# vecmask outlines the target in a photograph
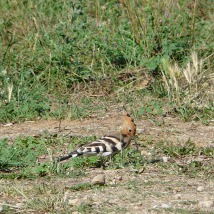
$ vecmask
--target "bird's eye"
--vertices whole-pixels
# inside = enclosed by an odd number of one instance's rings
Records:
[[[131,128],[130,130],[129,128],[129,132],[132,132]]]

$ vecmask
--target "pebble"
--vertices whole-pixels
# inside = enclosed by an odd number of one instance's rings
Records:
[[[81,200],[77,199],[70,199],[69,201],[68,199],[68,204],[73,206],[77,206],[81,204],[83,202]]]
[[[145,185],[146,184],[149,183],[149,180],[144,180]]]
[[[18,203],[17,202],[16,207],[20,209],[21,208],[23,208],[24,204],[22,203]]]
[[[204,190],[204,187],[202,186],[198,186],[197,191],[200,192]]]
[[[123,179],[121,175],[120,175],[116,177],[117,180],[122,181]]]
[[[12,126],[14,124],[12,123],[6,123],[8,124],[3,124],[4,127]]]
[[[143,150],[141,152],[142,157],[143,156],[148,156],[148,152],[147,152]]]
[[[110,183],[109,181],[109,185],[116,185],[117,184],[117,180],[115,179],[113,179]]]
[[[158,208],[158,205],[155,205],[151,208],[156,209]]]
[[[104,185],[105,183],[105,176],[101,174],[96,176],[92,179],[92,184],[95,185]]]
[[[169,204],[162,204],[161,207],[165,209],[167,209],[171,207]]]
[[[206,88],[210,85],[206,82],[202,84],[203,89],[204,88]]]
[[[175,199],[181,199],[181,194],[177,194],[173,197],[175,197]]]
[[[163,157],[162,158],[163,162],[166,163],[169,161],[170,157],[165,156]]]
[[[210,208],[214,206],[214,201],[208,200],[206,201],[200,201],[199,203],[199,207],[202,208]]]
[[[138,170],[138,173],[141,174],[145,171],[145,168],[142,168]]]
[[[68,198],[69,192],[67,190],[64,194],[63,201],[65,202]]]

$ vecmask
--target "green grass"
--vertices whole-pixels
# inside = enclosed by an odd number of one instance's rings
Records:
[[[59,212],[69,213],[69,211],[77,211],[81,213],[93,213],[94,210],[103,211],[103,207],[106,207],[106,212],[115,210],[121,213],[129,209],[111,202],[111,191],[115,191],[119,199],[124,192],[124,198],[120,199],[122,202],[134,204],[140,203],[145,200],[150,200],[151,196],[161,200],[166,200],[166,195],[161,191],[167,192],[174,195],[175,188],[180,189],[181,193],[188,190],[184,190],[184,186],[191,189],[190,193],[196,192],[196,185],[202,185],[202,181],[206,182],[205,189],[213,178],[213,169],[212,160],[214,155],[214,151],[212,147],[199,148],[193,142],[189,141],[182,145],[166,141],[162,141],[156,142],[150,139],[144,142],[139,141],[139,145],[140,149],[146,152],[148,156],[142,155],[131,147],[114,156],[110,164],[103,167],[100,165],[97,157],[85,157],[73,158],[66,162],[62,162],[57,165],[51,160],[52,156],[58,156],[62,153],[65,153],[79,146],[95,139],[95,137],[66,137],[56,136],[52,137],[45,133],[40,137],[26,137],[14,139],[12,144],[6,139],[0,141],[0,179],[6,185],[0,185],[3,200],[0,204],[6,214],[16,210],[24,211]],[[105,173],[106,179],[106,184],[103,188],[91,184],[91,179],[100,172]],[[106,196],[105,202],[99,202],[91,200],[84,196],[96,196],[100,194]],[[170,208],[164,211],[176,211],[183,213],[190,211],[189,208],[180,209],[177,207]],[[150,160],[159,159],[164,156],[170,156],[170,160],[166,163],[158,161],[156,162]],[[24,201],[21,208],[18,208],[15,202],[20,201],[20,197]],[[73,205],[68,201],[74,199],[78,200],[79,204]],[[182,199],[185,206],[189,206],[190,201]],[[172,203],[182,204],[176,200]],[[14,201],[7,202],[11,197]],[[133,197],[130,201],[130,193]],[[193,204],[195,208],[198,204]],[[190,182],[195,185],[189,185]]]
[[[0,57],[0,122],[16,122],[41,118],[66,118],[77,119],[89,116],[92,110],[96,111],[97,102],[104,102],[98,107],[103,110],[106,102],[120,100],[121,104],[130,103],[130,96],[134,107],[138,96],[143,97],[147,94],[154,99],[168,96],[168,90],[161,78],[162,63],[163,59],[171,62],[176,61],[182,67],[187,63],[193,50],[197,53],[200,59],[204,59],[203,70],[206,74],[202,82],[208,84],[204,91],[212,89],[209,75],[213,68],[213,41],[212,32],[213,28],[212,1],[208,0],[201,2],[191,1],[171,2],[166,0],[161,2],[153,1],[103,1],[85,1],[79,0],[74,2],[70,0],[64,1],[50,1],[40,2],[32,0],[25,2],[3,0],[0,4],[0,41],[1,52]],[[171,99],[171,94],[168,100],[173,102],[175,108],[184,120],[197,119],[208,124],[212,117],[213,105],[204,95],[200,102],[207,101],[202,108],[184,103],[180,104]],[[141,83],[146,79],[145,75],[153,76],[154,80],[148,88],[142,87]],[[193,98],[180,94],[180,96],[190,100]],[[141,113],[145,111],[143,107],[138,109]],[[102,100],[102,96],[108,97]],[[86,103],[92,103],[92,107]],[[196,90],[193,95],[197,95]]]
[[[213,166],[209,164],[214,155],[214,149],[211,147],[207,147],[201,148],[197,146],[189,140],[183,145],[178,144],[167,141],[161,141],[157,142],[153,141],[149,141],[139,145],[141,150],[151,154],[148,156],[141,155],[140,152],[134,150],[134,148],[126,148],[123,152],[115,155],[109,163],[109,158],[101,158],[96,156],[88,157],[79,157],[71,159],[69,161],[56,164],[54,160],[60,156],[61,150],[65,154],[80,146],[96,139],[95,137],[75,137],[69,138],[63,137],[51,137],[45,138],[44,136],[40,138],[28,137],[15,139],[12,144],[6,139],[0,141],[0,170],[4,173],[1,173],[0,178],[16,179],[30,178],[34,179],[40,177],[56,176],[61,177],[80,178],[85,176],[85,172],[84,169],[91,168],[116,169],[128,168],[137,173],[143,173],[149,165],[154,164],[162,168],[166,169],[166,173],[173,171],[174,173],[183,174],[193,177],[198,175],[203,176],[212,177]],[[167,156],[176,161],[162,163],[161,158]]]
[[[171,142],[165,142],[161,141],[159,142],[155,145],[156,149],[161,148],[163,154],[168,155],[172,157],[177,157],[175,158],[183,157],[187,155],[194,156],[200,155],[204,155],[207,157],[213,157],[214,155],[214,150],[212,146],[208,147],[201,148],[199,147],[194,143],[190,140],[189,140],[183,144],[180,144],[176,145],[175,143]]]
[[[170,164],[166,163],[160,163],[159,166],[168,169],[173,170],[168,172],[172,173],[172,171],[176,174],[184,174],[190,177],[196,177],[200,176],[203,177],[212,178],[213,176],[213,171],[212,160],[214,156],[214,149],[212,146],[208,147],[204,147],[202,148],[197,146],[192,142],[189,139],[188,141],[181,145],[182,144],[178,144],[171,142],[165,142],[159,141],[161,142],[156,143],[155,148],[156,153],[160,156],[168,156],[172,160]]]
[[[5,173],[0,174],[0,178],[12,178],[10,179],[19,178],[17,179],[26,178],[33,178],[53,175],[71,177],[81,177],[85,175],[83,168],[104,167],[105,162],[108,161],[108,158],[100,158],[96,156],[88,157],[79,157],[72,159],[67,162],[63,162],[60,164],[56,164],[54,160],[57,156],[58,158],[61,150],[65,150],[65,146],[62,144],[68,145],[67,152],[71,151],[80,146],[96,139],[95,137],[74,137],[70,138],[60,137],[46,137],[42,136],[41,138],[30,137],[20,138],[15,139],[13,143],[9,142],[8,139],[0,140],[0,170]],[[123,152],[123,155],[119,154],[114,156],[108,168],[116,168],[120,167],[129,166],[133,164],[138,168],[140,168],[142,159],[139,153],[136,153],[131,149]],[[64,154],[66,155],[66,151]]]
[[[185,121],[196,120],[208,125],[212,122],[214,116],[213,95],[213,47],[214,43],[213,34],[213,5],[211,0],[199,1],[157,1],[135,0],[107,1],[77,0],[37,1],[33,0],[25,1],[15,1],[1,0],[0,6],[0,123],[19,122],[28,120],[49,119],[80,119],[92,116],[94,113],[105,114],[115,107],[126,105],[136,119],[147,119],[159,126],[163,126],[165,121],[158,119],[168,114],[177,114]],[[76,137],[70,138],[59,136],[53,137],[46,133],[41,138],[29,137],[17,138],[12,142],[8,139],[0,139],[0,178],[14,181],[20,179],[30,180],[56,178],[80,179],[86,176],[86,169],[100,167],[103,160],[99,161],[97,157],[89,157],[77,158],[57,165],[52,161],[52,157],[72,150],[82,144],[92,141],[96,137]],[[174,142],[160,142],[146,138],[140,148],[153,155],[146,157],[130,148],[119,154],[115,155],[110,164],[102,168],[110,170],[124,168],[133,170],[135,174],[140,176],[139,170],[143,169],[147,170],[152,164],[164,174],[185,176],[189,178],[196,178],[213,179],[213,166],[210,162],[214,155],[213,147],[198,148],[193,142],[189,141],[181,145]],[[49,193],[49,186],[40,186],[35,190],[48,196],[42,199],[40,195],[32,199],[26,198],[28,208],[38,211],[45,212],[63,211],[68,213],[72,210],[82,213],[93,212],[91,204],[83,203],[74,209],[68,204],[61,201],[64,196],[64,188],[57,190],[54,184]],[[94,190],[89,183],[82,182],[71,186],[75,192]],[[25,191],[17,189],[6,191],[9,197],[28,195]],[[149,161],[154,158],[160,158],[164,156],[171,156],[172,162],[165,163]],[[5,213],[15,211],[13,205],[2,205]],[[126,187],[135,191],[139,186],[130,181]],[[127,210],[119,206],[108,209],[123,212]],[[177,212],[186,213],[185,209],[176,209]],[[196,158],[204,158],[203,162]]]
[[[51,138],[50,136],[47,138],[43,137],[39,138],[31,137],[21,138],[17,138],[12,144],[6,139],[0,140],[0,169],[3,172],[0,176],[2,178],[30,178],[41,177],[56,174],[63,176],[67,174],[67,176],[72,177],[80,177],[84,175],[84,171],[79,171],[78,168],[80,168],[96,166],[98,158],[97,157],[85,158],[77,158],[76,160],[66,163],[62,165],[58,166],[54,163],[54,155],[59,157],[59,152],[62,147],[64,143],[68,143],[72,142],[71,147],[68,147],[70,151],[74,149],[77,145],[79,146],[95,139],[94,137],[87,137],[81,138],[77,137],[69,138],[61,138],[63,137]],[[71,167],[75,167],[77,169],[74,171],[69,171]],[[53,155],[53,150],[55,152]]]

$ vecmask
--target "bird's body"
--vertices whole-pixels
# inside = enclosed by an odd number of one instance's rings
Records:
[[[105,135],[99,139],[88,144],[84,145],[80,147],[76,150],[63,157],[59,157],[58,160],[59,162],[67,159],[76,157],[81,156],[93,156],[91,155],[106,156],[113,155],[119,152],[127,147],[130,143],[133,137],[135,136],[136,132],[136,125],[133,120],[128,113],[124,112],[124,122],[119,132],[111,133],[107,135]]]

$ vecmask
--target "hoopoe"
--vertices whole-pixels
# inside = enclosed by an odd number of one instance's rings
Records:
[[[119,132],[113,133],[106,135],[105,135],[98,140],[92,142],[88,144],[82,146],[77,149],[77,150],[73,151],[66,156],[60,157],[58,158],[58,162],[63,161],[67,159],[76,157],[81,156],[90,156],[94,155],[103,156],[111,156],[117,153],[118,153],[127,147],[130,143],[133,138],[136,140],[135,136],[136,134],[136,125],[130,115],[124,110],[123,114],[124,120],[124,121]],[[137,144],[135,140],[136,149],[137,148]]]

